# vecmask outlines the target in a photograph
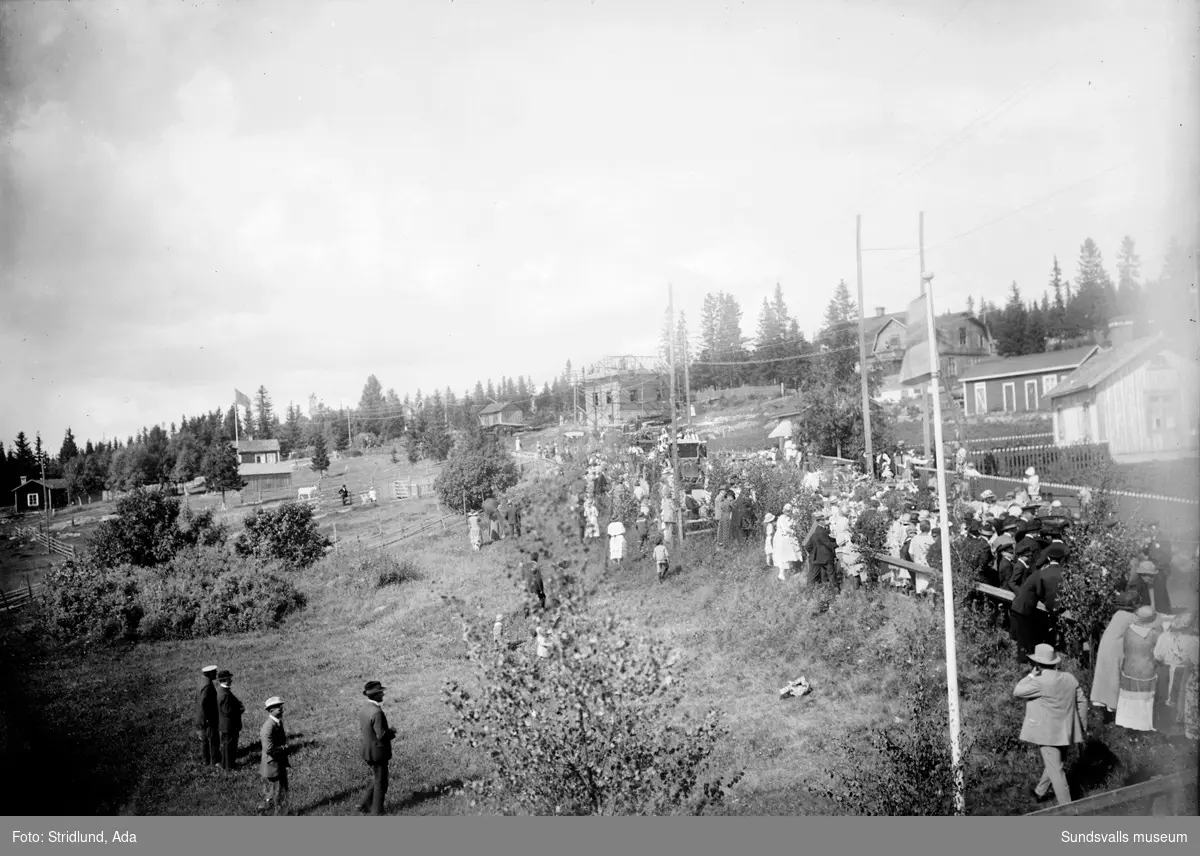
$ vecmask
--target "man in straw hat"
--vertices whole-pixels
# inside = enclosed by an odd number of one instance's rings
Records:
[[[261,751],[260,773],[264,781],[264,803],[261,809],[264,812],[271,811],[276,814],[286,813],[289,787],[288,782],[288,771],[289,767],[287,737],[283,724],[283,701],[279,696],[275,696],[268,699],[264,704],[267,715],[260,729]]]
[[[388,787],[388,767],[392,754],[391,744],[397,732],[389,726],[382,706],[385,688],[377,679],[366,683],[363,694],[366,698],[359,712],[360,743],[363,762],[370,768],[372,779],[358,806],[360,812],[378,816],[383,814],[384,801]]]
[[[196,712],[194,723],[201,745],[201,762],[204,767],[219,766],[221,762],[219,727],[219,714],[214,680],[217,676],[218,668],[215,664],[202,668],[202,679],[199,683]]]
[[[1069,673],[1058,669],[1061,659],[1050,644],[1039,644],[1028,658],[1034,665],[1031,671],[1018,682],[1014,690],[1015,697],[1026,701],[1026,711],[1019,739],[1038,746],[1044,762],[1043,774],[1031,792],[1039,802],[1049,799],[1051,788],[1059,806],[1071,803],[1071,797],[1063,766],[1063,748],[1085,741],[1087,711],[1087,700],[1076,678]]]

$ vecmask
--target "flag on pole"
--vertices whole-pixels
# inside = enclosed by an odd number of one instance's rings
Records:
[[[250,410],[252,404],[250,398],[245,394],[235,388],[235,405],[243,406]]]
[[[923,294],[909,305],[906,321],[905,351],[900,370],[900,380],[903,385],[912,386],[923,384],[931,380],[928,326],[926,304],[929,294]],[[938,344],[944,344],[942,331],[937,329]]]

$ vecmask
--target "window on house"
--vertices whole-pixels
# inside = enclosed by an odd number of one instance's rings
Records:
[[[634,403],[638,401],[638,390],[630,390],[630,401]]]
[[[949,358],[947,367],[948,373],[951,377],[957,376],[957,362],[955,358]]]
[[[959,342],[960,346],[966,346],[967,342],[967,332],[965,327],[959,329]]]
[[[887,341],[886,348],[893,350],[897,350],[901,348],[900,335],[892,335]]]
[[[36,493],[30,493],[26,496],[28,501],[27,503],[29,507],[38,507],[40,503],[40,496]]]
[[[1173,432],[1177,426],[1177,397],[1175,393],[1152,393],[1147,396],[1147,405],[1148,427],[1151,433]]]
[[[1048,374],[1043,376],[1042,381],[1042,390],[1043,394],[1047,394],[1057,386],[1058,382],[1058,377],[1054,374]]]
[[[593,402],[595,406],[599,406],[599,392],[594,392],[593,395]]]

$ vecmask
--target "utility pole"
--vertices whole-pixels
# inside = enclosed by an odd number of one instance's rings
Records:
[[[690,391],[689,356],[689,346],[686,337],[682,341],[683,350],[684,372],[685,399],[687,411],[686,418],[687,424],[690,429],[692,422],[692,409]]]
[[[348,443],[348,447],[352,447],[352,438],[350,416],[350,409],[346,408],[347,427]]]
[[[49,490],[46,484],[45,465],[45,451],[43,450],[39,460],[41,471],[44,501],[45,531],[48,555],[51,555],[53,551],[50,545],[50,497]]]
[[[956,815],[962,815],[965,810],[964,782],[960,745],[960,718],[957,668],[953,581],[951,569],[951,552],[949,534],[948,504],[946,495],[945,456],[939,454],[936,466],[936,476],[939,510],[945,639],[949,729]],[[922,274],[922,281],[929,284],[925,297],[929,342],[929,361],[934,408],[934,429],[937,447],[941,450],[943,435],[940,402],[940,365],[937,344],[931,282],[933,275]]]
[[[929,397],[927,388],[925,384],[920,384],[924,453],[926,463],[931,462],[930,422],[929,409]],[[926,294],[924,239],[924,215],[922,210],[919,214],[919,243],[920,285],[922,295]],[[929,335],[933,335],[934,331],[932,327]]]
[[[865,447],[865,473],[874,474],[871,425],[870,421],[867,354],[864,309],[861,233],[861,215],[856,215],[856,248],[859,325],[860,374],[862,393],[862,405]]]
[[[679,469],[678,448],[678,433],[676,381],[676,352],[675,334],[669,337],[670,346],[671,380],[670,393],[671,415],[671,446],[672,476],[674,491],[675,509],[678,543],[682,546],[684,534],[682,511],[682,494]],[[671,330],[675,331],[675,322],[673,298],[673,285],[669,284],[669,309]]]

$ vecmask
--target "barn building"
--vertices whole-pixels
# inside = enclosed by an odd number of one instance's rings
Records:
[[[52,509],[66,507],[69,503],[69,498],[66,480],[58,478],[36,479],[28,479],[22,476],[20,485],[12,490],[14,497],[14,508],[17,513],[35,513],[44,512],[48,501]]]
[[[277,490],[292,487],[293,462],[277,462],[243,463],[239,465],[239,474],[246,483],[244,491],[249,492]]]
[[[481,427],[488,428],[519,428],[524,426],[524,411],[520,406],[512,402],[494,402],[483,407],[478,413]]]
[[[1198,449],[1200,369],[1196,361],[1171,348],[1162,336],[1153,336],[1126,342],[1095,356],[1050,392],[1056,446],[1078,443],[1105,443],[1114,462],[1130,463],[1195,456]]]
[[[1073,372],[1098,353],[1098,346],[1090,345],[1068,350],[993,359],[976,363],[959,376],[966,415],[970,416],[993,412],[1018,413],[1050,410],[1049,394]]]

